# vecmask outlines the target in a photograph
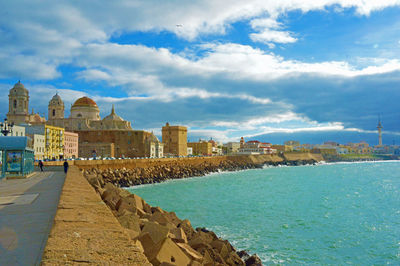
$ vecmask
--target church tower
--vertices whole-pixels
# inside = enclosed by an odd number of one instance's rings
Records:
[[[380,117],[379,117],[377,129],[378,129],[379,139],[379,146],[382,146],[382,128],[383,128],[381,124]]]
[[[9,123],[13,123],[17,125],[23,123],[29,123],[29,92],[19,80],[9,92],[9,110],[7,114],[7,118]]]
[[[48,119],[50,120],[64,118],[64,104],[60,96],[59,96],[57,92],[52,98],[49,103],[48,106]]]

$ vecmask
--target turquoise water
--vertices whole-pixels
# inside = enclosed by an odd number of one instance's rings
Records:
[[[202,177],[170,181],[165,183],[135,187],[131,191],[139,195],[152,205],[157,205],[169,211],[175,211],[179,217],[189,219],[194,227],[205,227],[214,231],[220,236],[227,239],[239,249],[245,249],[258,254],[265,264],[280,264],[287,265],[308,264],[341,265],[345,264],[368,265],[381,265],[385,264],[400,265],[400,162],[377,162],[373,163],[332,164],[312,166],[281,167],[216,174]]]

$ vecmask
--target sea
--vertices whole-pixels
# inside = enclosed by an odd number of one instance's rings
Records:
[[[266,265],[400,265],[400,161],[384,161],[378,162],[340,163],[303,166],[277,167],[212,174],[202,177],[174,180],[158,184],[146,185],[130,188],[129,190],[145,199],[148,203],[176,213],[180,219],[189,219],[194,227],[204,227],[215,232],[219,236],[230,241],[239,250],[247,250],[251,254],[256,253]]]

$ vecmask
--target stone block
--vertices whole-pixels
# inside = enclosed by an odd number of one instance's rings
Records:
[[[182,250],[185,254],[191,258],[191,260],[201,261],[203,260],[203,256],[195,250],[192,248],[186,243],[176,243]]]
[[[150,218],[149,220],[152,221],[158,222],[159,224],[166,225],[170,222],[168,219],[168,217],[163,213],[159,212],[155,212]]]
[[[196,232],[195,231],[191,225],[189,220],[186,219],[179,223],[178,227],[183,229],[186,235],[188,240],[190,240]]]
[[[122,212],[123,210],[127,210],[131,212],[136,214],[137,212],[136,202],[133,198],[129,197],[124,197],[126,198],[120,198],[116,205],[116,209],[118,212]]]
[[[237,252],[232,251],[231,252],[225,260],[225,262],[229,265],[236,265],[245,266],[245,264],[243,260],[235,253]]]
[[[226,243],[228,241],[219,240],[215,240],[211,242],[210,245],[220,253],[223,258],[226,258],[231,250],[229,250]]]
[[[118,220],[123,227],[134,231],[139,232],[141,231],[139,222],[139,218],[137,215],[133,215],[125,214],[127,215],[119,216],[117,218]]]
[[[135,200],[135,204],[136,208],[137,208],[143,211],[143,199],[137,195],[133,194],[130,194],[129,193],[128,198],[131,198]]]
[[[145,253],[152,264],[157,266],[163,263],[169,263],[175,265],[189,265],[191,261],[189,257],[169,238],[165,238],[164,240],[160,242],[150,251]]]
[[[169,235],[172,240],[174,240],[174,242],[185,243],[187,243],[187,238],[185,233],[182,228],[172,228],[171,230],[170,228],[170,233]]]
[[[148,232],[150,235],[154,243],[156,244],[168,236],[169,230],[167,227],[159,224],[158,223],[149,221],[150,222],[145,222],[144,225],[142,229],[142,233]]]
[[[121,198],[117,191],[115,190],[105,190],[103,194],[102,193],[102,198],[105,203],[113,210],[116,210],[116,205],[120,199]]]
[[[181,224],[182,220],[181,220],[177,217],[175,212],[168,212],[164,214],[168,217],[168,220],[174,224],[176,226],[178,226],[180,222]]]
[[[145,253],[153,248],[155,244],[152,239],[149,233],[147,232],[143,233],[143,232],[138,236],[137,240],[139,240],[145,252]]]
[[[158,206],[154,207],[151,207],[151,210],[153,214],[157,212],[164,213],[166,212],[163,210]]]

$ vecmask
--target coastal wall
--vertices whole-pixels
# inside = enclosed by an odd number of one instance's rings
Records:
[[[67,265],[84,264],[111,265],[115,264],[124,265],[128,264],[135,265],[151,265],[144,254],[131,238],[128,232],[122,227],[109,208],[103,202],[101,198],[83,176],[77,167],[71,166],[66,177],[59,203],[53,226],[48,239],[42,258],[42,265]]]

